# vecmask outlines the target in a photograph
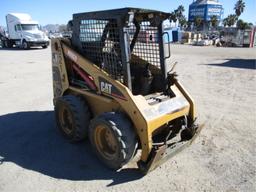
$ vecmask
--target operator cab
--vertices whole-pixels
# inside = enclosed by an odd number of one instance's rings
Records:
[[[163,34],[164,34],[162,25],[164,20],[168,19],[169,15],[168,13],[150,10],[133,8],[124,8],[113,10],[74,14],[73,17],[73,26],[72,44],[80,53],[104,70],[113,78],[119,81],[128,87],[134,95],[148,95],[157,92],[164,92],[166,86],[165,84],[167,75],[165,69],[165,52],[163,40]]]

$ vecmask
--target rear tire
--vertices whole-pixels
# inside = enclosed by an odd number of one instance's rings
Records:
[[[89,123],[91,118],[91,114],[89,110],[89,108],[83,99],[79,97],[71,95],[66,95],[68,96],[64,96],[57,99],[55,107],[55,114],[57,125],[60,130],[66,138],[72,142],[80,141],[86,137],[88,132]]]
[[[113,112],[109,112],[100,115],[91,121],[89,129],[89,136],[92,147],[94,151],[100,160],[106,165],[110,168],[116,170],[120,168],[131,160],[135,153],[137,146],[137,139],[131,123],[123,114]]]
[[[3,48],[9,48],[9,41],[8,40],[5,40],[2,42]]]
[[[45,49],[49,46],[45,45],[41,47],[43,48],[44,49]]]
[[[1,43],[2,48],[6,48],[5,40],[2,40]]]

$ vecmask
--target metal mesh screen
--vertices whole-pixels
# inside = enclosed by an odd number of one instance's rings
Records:
[[[81,44],[82,51],[85,56],[90,60],[96,64],[110,74],[113,78],[123,82],[121,55],[119,31],[116,20],[112,19],[113,20],[80,20],[80,32],[79,36]]]
[[[116,20],[115,19],[105,20],[89,19],[85,19],[80,21],[79,37],[81,45],[81,51],[83,55],[111,75],[114,79],[118,80],[123,83],[124,81],[124,75],[123,71],[121,50],[120,43],[120,30]],[[160,53],[158,41],[158,28],[150,25],[150,22],[143,21],[138,25],[133,24],[126,27],[126,31],[129,35],[130,45],[135,37],[136,41],[131,51],[131,65],[142,64],[141,62],[145,63],[145,62],[160,68]],[[125,49],[124,47],[121,49]]]
[[[151,64],[159,68],[160,68],[160,56],[158,40],[158,28],[156,27],[150,26],[150,22],[142,22],[140,25],[140,30],[134,47],[131,53],[132,55],[132,61],[130,61],[134,64],[141,62],[141,58],[150,64]],[[127,30],[130,36],[130,40],[131,42],[134,37],[135,32],[136,34],[136,29],[135,25],[131,25]]]

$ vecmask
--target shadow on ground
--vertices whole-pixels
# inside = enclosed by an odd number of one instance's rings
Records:
[[[0,116],[0,166],[1,168],[1,163],[12,162],[26,169],[32,170],[58,179],[77,180],[95,180],[99,179],[114,180],[109,186],[118,184],[134,180],[140,179],[143,175],[134,169],[128,169],[117,172],[112,171],[106,168],[97,160],[92,152],[88,141],[75,144],[71,144],[64,139],[56,128],[53,111],[34,111],[30,112],[21,112]]]
[[[239,68],[244,69],[256,69],[256,59],[228,59],[228,61],[223,63],[217,64],[206,64],[210,66],[225,67]]]

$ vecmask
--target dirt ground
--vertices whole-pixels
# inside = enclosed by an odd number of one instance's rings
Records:
[[[149,174],[143,177],[140,173],[132,169],[116,172],[112,172],[105,168],[93,155],[88,141],[77,144],[70,144],[61,136],[55,126],[52,101],[51,66],[50,48],[46,49],[35,49],[26,51],[20,50],[6,50],[0,49],[0,192],[59,191],[63,192],[80,191],[171,191],[224,191],[228,192],[239,191],[256,191],[256,136],[255,132],[256,126],[256,49],[238,48],[195,47],[183,45],[172,45],[172,61],[178,61],[177,71],[180,80],[191,94],[196,102],[198,111],[198,119],[200,123],[206,122],[206,126],[194,144]]]

